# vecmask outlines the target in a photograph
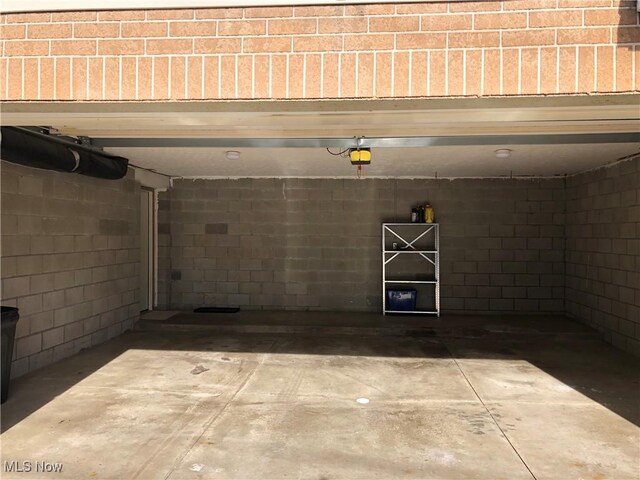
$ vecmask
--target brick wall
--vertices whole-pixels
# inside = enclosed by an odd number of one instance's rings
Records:
[[[428,200],[434,204],[441,227],[441,247],[442,309],[449,312],[564,312],[564,181],[560,179],[530,180],[434,180],[242,179],[238,180],[176,180],[172,190],[160,194],[160,304],[173,308],[191,308],[205,304],[222,305],[239,305],[243,308],[349,310],[379,311],[381,303],[380,223],[384,221],[407,221],[411,207]]]
[[[566,297],[567,313],[586,322],[600,331],[608,341],[623,349],[640,355],[640,158],[569,178],[567,184],[567,246]]]
[[[0,98],[15,100],[108,100],[342,98],[520,95],[627,92],[640,90],[640,32],[635,0],[479,0],[472,1],[301,7],[35,13],[1,15],[3,57],[0,61]]]
[[[132,327],[139,313],[139,258],[138,233],[139,197],[132,175],[120,181],[100,180],[73,174],[66,174],[28,168],[1,162],[2,222],[1,248],[2,304],[20,308],[20,318],[17,327],[12,376],[18,376],[111,338]]]

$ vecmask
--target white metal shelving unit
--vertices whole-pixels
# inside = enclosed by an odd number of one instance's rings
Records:
[[[439,224],[435,223],[382,223],[382,295],[383,315],[388,313],[413,314],[440,315],[439,242]],[[433,285],[435,309],[419,309],[408,311],[389,310],[387,306],[387,287],[393,284]],[[400,256],[413,255],[419,256],[416,260],[423,259],[431,264],[432,278],[428,279],[387,279],[387,265]],[[432,249],[417,248],[415,244],[423,244],[426,242]],[[398,243],[398,249],[390,249],[390,245],[394,242]]]

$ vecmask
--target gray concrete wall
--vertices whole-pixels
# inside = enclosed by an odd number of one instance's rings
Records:
[[[160,195],[160,304],[172,308],[191,308],[202,305],[239,305],[245,308],[379,311],[381,303],[381,274],[380,239],[382,222],[407,221],[412,205],[431,201],[441,224],[441,251],[442,307],[444,311],[496,313],[505,312],[564,312],[564,179],[524,180],[440,180],[242,179],[238,180],[179,180],[174,182],[174,189]]]
[[[1,161],[1,243],[2,305],[18,306],[21,316],[17,329],[12,376],[18,376],[116,336],[132,326],[139,313],[138,297],[139,241],[139,203],[138,190],[132,175],[117,181],[100,180],[74,174],[66,174],[28,168]]]
[[[624,350],[640,355],[640,158],[620,163],[614,166],[571,177],[567,181],[567,219],[566,282],[566,306],[568,314],[587,323],[600,331],[609,342]]]

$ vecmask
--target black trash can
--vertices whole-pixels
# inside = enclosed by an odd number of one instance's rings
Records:
[[[12,307],[1,306],[1,383],[1,404],[7,400],[9,387],[13,350],[14,346],[16,324],[19,319],[19,313],[18,308]]]

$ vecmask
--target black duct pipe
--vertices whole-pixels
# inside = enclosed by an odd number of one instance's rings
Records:
[[[128,166],[128,159],[119,156],[111,155],[95,149],[74,143],[64,139],[18,127],[8,127],[2,126],[1,131],[2,136],[1,141],[0,158],[7,161],[25,166],[58,171],[75,173],[103,179],[121,179],[126,175]]]

